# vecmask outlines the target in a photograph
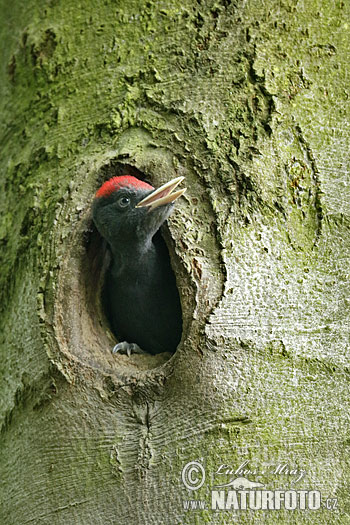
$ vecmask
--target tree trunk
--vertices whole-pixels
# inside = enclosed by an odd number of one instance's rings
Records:
[[[349,290],[349,95],[348,74],[350,9],[348,1],[226,0],[63,2],[1,1],[1,191],[0,195],[1,291],[1,389],[0,522],[5,525],[79,524],[282,523],[347,523],[349,519],[349,392],[348,388]],[[112,356],[113,341],[100,302],[100,291],[106,266],[101,241],[92,225],[90,205],[97,187],[111,175],[128,172],[147,179],[156,187],[179,174],[186,176],[187,196],[180,200],[163,233],[169,248],[182,302],[184,325],[182,340],[174,356]],[[264,491],[313,491],[303,506],[299,492],[296,510],[292,510],[295,493],[286,494],[278,511],[276,492],[268,505]],[[236,488],[248,481],[263,484],[250,490],[245,510]],[[253,510],[259,493],[267,509]]]

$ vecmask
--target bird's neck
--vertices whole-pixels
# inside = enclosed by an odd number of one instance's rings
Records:
[[[155,245],[150,238],[150,241],[142,244],[138,243],[127,245],[110,246],[112,254],[112,274],[116,277],[125,273],[131,274],[134,272],[139,272],[140,268],[141,267],[153,265],[157,257],[157,251]]]

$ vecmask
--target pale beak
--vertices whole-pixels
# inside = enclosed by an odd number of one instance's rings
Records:
[[[187,188],[182,189],[175,192],[172,191],[184,180],[184,176],[180,176],[166,183],[139,202],[136,206],[136,208],[145,207],[149,207],[149,211],[150,211],[160,206],[174,202],[177,199],[184,194]]]

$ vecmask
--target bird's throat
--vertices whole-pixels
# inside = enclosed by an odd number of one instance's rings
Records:
[[[115,278],[120,278],[125,272],[130,276],[134,275],[139,278],[140,274],[148,273],[149,269],[152,268],[157,257],[157,250],[151,239],[148,243],[138,243],[130,244],[122,246],[110,246],[112,254],[111,272]]]

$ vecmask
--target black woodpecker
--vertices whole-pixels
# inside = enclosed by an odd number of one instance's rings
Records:
[[[177,177],[156,190],[150,185],[132,176],[126,175],[112,178],[103,184],[97,192],[92,207],[93,219],[98,231],[107,242],[112,256],[111,263],[106,275],[104,294],[107,315],[113,331],[120,342],[113,349],[113,353],[144,353],[157,354],[163,352],[174,352],[181,338],[182,328],[182,315],[180,301],[174,274],[171,267],[169,253],[159,230],[172,211],[175,202],[187,189],[175,190],[185,177]]]

